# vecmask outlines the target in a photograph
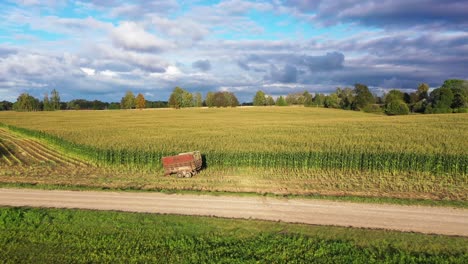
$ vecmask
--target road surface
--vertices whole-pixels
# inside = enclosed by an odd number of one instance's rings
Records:
[[[136,212],[214,216],[232,218],[247,218],[320,225],[349,226],[353,227],[386,229],[427,233],[450,235],[468,236],[468,209],[463,209],[417,206],[406,206],[379,204],[369,204],[306,199],[283,199],[264,197],[248,197],[172,194],[132,192],[66,191],[58,190],[8,189],[0,188],[0,205],[63,208],[75,208],[101,210],[112,210]]]

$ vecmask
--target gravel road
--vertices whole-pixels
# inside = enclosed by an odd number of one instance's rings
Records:
[[[9,189],[0,188],[0,205],[63,208],[75,208],[99,210],[112,210],[136,212],[214,216],[232,218],[248,218],[298,223],[384,229],[450,235],[468,236],[468,209],[463,209],[419,206],[406,206],[379,204],[371,204],[305,199],[283,199],[264,197],[248,197],[172,194],[132,192],[64,191],[59,190]]]

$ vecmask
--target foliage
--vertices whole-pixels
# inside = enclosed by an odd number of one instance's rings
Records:
[[[325,99],[325,95],[317,93],[316,93],[313,99],[313,105],[318,106],[323,106]]]
[[[13,109],[13,103],[3,100],[5,101],[0,101],[0,111],[8,111]]]
[[[279,96],[281,97],[278,97],[276,102],[276,106],[286,106],[288,105],[286,101],[283,96]]]
[[[382,107],[378,104],[369,104],[371,105],[367,105],[363,110],[364,112],[369,113],[374,113],[376,114],[381,113],[383,112]]]
[[[324,102],[324,107],[329,108],[339,108],[340,104],[340,99],[336,93],[333,93],[325,97]]]
[[[340,99],[340,107],[345,110],[351,110],[355,99],[353,94],[353,90],[351,88],[345,87],[347,88],[337,88],[336,93],[337,94],[339,99]]]
[[[223,92],[216,92],[213,97],[213,106],[218,107],[226,107],[230,106],[231,107],[235,107],[239,105],[239,104],[238,100],[234,94],[230,92],[225,91]]]
[[[137,109],[141,109],[146,108],[146,101],[143,95],[144,94],[139,93],[136,98],[135,101],[135,105]]]
[[[405,115],[409,114],[409,109],[406,103],[402,100],[395,99],[386,104],[385,109],[385,113],[388,115]]]
[[[194,99],[194,106],[197,107],[202,107],[203,105],[203,99],[201,93],[197,92],[196,94],[195,92]]]
[[[52,109],[51,104],[49,100],[48,95],[49,94],[45,93],[43,101],[43,110],[46,111],[52,111]]]
[[[193,95],[189,92],[179,87],[175,87],[169,98],[169,105],[170,107],[178,109],[178,108],[193,107]]]
[[[132,91],[127,91],[125,95],[121,100],[121,109],[131,109],[135,107],[135,97]]]
[[[53,110],[60,110],[60,97],[58,91],[57,92],[54,88],[51,92],[51,96],[50,101],[52,111]]]
[[[288,94],[285,99],[288,105],[304,105],[305,98],[305,94],[303,93],[290,93],[292,94]]]
[[[313,106],[313,97],[309,92],[305,91],[304,94],[304,106],[308,107]]]
[[[214,103],[214,93],[212,92],[208,92],[206,96],[205,102],[206,106],[210,107],[214,107],[215,106]]]
[[[90,101],[83,99],[74,99],[76,100],[72,100],[67,103],[66,109],[73,110],[103,110],[109,108],[110,104],[109,103],[103,102],[98,100]],[[120,103],[110,103],[114,105],[114,109],[120,109]],[[118,104],[118,107],[115,106],[115,104]]]
[[[29,260],[36,263],[211,263],[256,263],[260,262],[275,263],[347,263],[354,262],[377,263],[444,263],[463,263],[467,261],[466,238],[404,233],[388,231],[300,225],[264,221],[221,219],[206,217],[198,217],[76,210],[13,208],[0,208],[0,231],[2,235],[0,239],[0,262],[23,262]]]
[[[427,100],[428,98],[428,94],[429,88],[428,84],[424,83],[421,83],[418,87],[416,92],[417,98],[416,96],[417,100],[414,102],[417,102],[423,100]]]
[[[431,104],[432,108],[430,112],[431,113],[451,113],[452,111],[451,107],[454,96],[452,90],[449,88],[437,88],[431,92],[429,100]]]
[[[13,105],[13,109],[16,111],[24,111],[28,112],[33,111],[39,111],[40,109],[40,101],[27,93],[22,93],[18,98],[16,102]]]
[[[257,91],[253,99],[253,105],[256,106],[265,106],[267,103],[266,99],[266,95],[263,91],[259,90],[260,91]]]
[[[366,107],[366,106],[375,102],[374,96],[372,94],[369,90],[367,86],[362,84],[355,84],[355,87],[353,91],[355,95],[355,97],[351,107],[354,110],[360,110]]]
[[[384,97],[384,103],[387,105],[394,101],[404,101],[404,93],[399,90],[390,90]]]
[[[266,103],[266,105],[271,106],[275,105],[275,102],[272,96],[267,96]]]

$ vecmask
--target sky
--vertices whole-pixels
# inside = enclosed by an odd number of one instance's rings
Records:
[[[372,92],[379,94],[394,88],[412,92],[423,81],[433,88],[439,87],[448,78],[468,79],[468,1],[464,0],[275,0],[268,1],[228,0],[182,0],[132,1],[110,0],[76,1],[46,0],[0,0],[0,100],[14,101],[23,91],[40,98],[53,89],[59,90],[62,101],[81,98],[90,100],[119,101],[127,90],[144,94],[147,100],[167,100],[173,88],[179,86],[191,92],[226,91],[234,92],[242,103],[251,101],[256,91],[261,90],[274,97],[307,90],[312,93],[331,93],[338,87],[352,87],[356,82],[368,85]]]

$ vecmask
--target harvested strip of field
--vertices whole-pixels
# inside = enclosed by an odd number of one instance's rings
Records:
[[[63,166],[87,166],[86,163],[75,158],[67,156],[36,140],[20,136],[0,127],[0,166],[4,165],[13,166],[24,166],[26,167],[35,165],[52,164]]]

